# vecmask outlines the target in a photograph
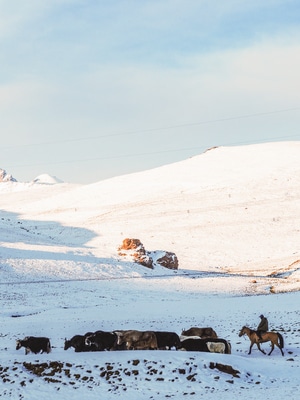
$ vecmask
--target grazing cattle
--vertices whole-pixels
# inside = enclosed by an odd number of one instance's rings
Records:
[[[210,327],[200,328],[196,327],[192,327],[191,329],[185,330],[182,331],[181,335],[188,336],[197,336],[203,339],[204,338],[216,338],[218,337],[215,331]]]
[[[91,351],[95,351],[95,347],[91,345],[92,346],[88,346],[85,344],[85,340],[87,336],[93,335],[93,332],[88,332],[84,335],[77,335],[73,336],[70,340],[65,339],[64,346],[64,350],[68,350],[71,346],[72,347],[75,349],[75,352],[82,352]]]
[[[158,349],[166,349],[170,350],[173,346],[177,349],[176,350],[181,347],[181,344],[179,336],[174,332],[162,331],[154,331],[154,332],[156,336]]]
[[[115,331],[118,337],[117,341],[117,345],[120,346],[125,345],[126,350],[137,350],[156,349],[158,348],[157,343],[156,334],[152,331],[145,331],[129,330],[127,331]]]
[[[181,349],[188,351],[192,351],[209,352],[209,350],[205,340],[202,339],[198,337],[199,338],[194,338],[186,339],[181,342]]]
[[[210,352],[226,354],[231,354],[231,344],[227,341],[225,339],[217,338],[212,339],[208,338],[206,339],[202,339],[205,340],[208,348]]]
[[[112,332],[98,331],[93,334],[85,337],[85,345],[88,346],[92,346],[98,351],[111,350],[116,348],[117,336],[117,334]]]
[[[22,347],[25,347],[25,353],[26,355],[31,352],[36,354],[39,353],[45,353],[43,352],[50,353],[51,351],[51,346],[49,338],[45,337],[38,337],[28,336],[30,337],[26,337],[22,340],[17,340],[16,343],[16,350],[18,350]]]
[[[118,344],[118,337],[119,337],[121,333],[127,332],[127,330],[115,330],[111,332],[116,335],[116,340],[114,345],[112,349],[113,350],[127,350],[126,344],[124,341],[122,344]]]
[[[215,338],[217,339],[208,338],[204,339],[198,338],[188,338],[182,341],[181,342],[181,349],[183,349],[189,351],[212,352],[216,353],[231,354],[231,344],[224,339]]]

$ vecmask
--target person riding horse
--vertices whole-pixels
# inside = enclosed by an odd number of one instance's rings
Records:
[[[258,336],[259,340],[262,340],[262,334],[268,331],[268,321],[266,317],[262,314],[260,316],[261,320],[257,328],[257,330],[256,332]]]

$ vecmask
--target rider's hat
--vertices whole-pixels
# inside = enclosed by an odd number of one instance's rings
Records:
[[[265,316],[262,314],[261,313],[260,318],[263,318]]]

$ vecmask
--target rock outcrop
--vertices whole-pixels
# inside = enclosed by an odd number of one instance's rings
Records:
[[[159,265],[166,268],[174,270],[178,270],[178,259],[175,253],[166,251],[146,251],[143,245],[139,239],[126,238],[118,249],[119,255],[126,258],[131,260],[139,264],[148,268],[153,269]]]
[[[5,170],[0,168],[0,182],[9,182],[9,181],[13,182],[17,182],[17,180],[16,179],[11,176],[13,175],[7,174],[7,172]]]
[[[176,270],[178,269],[178,259],[175,253],[171,252],[166,252],[163,256],[157,259],[157,263],[164,267],[169,269]]]
[[[126,257],[133,260],[134,262],[149,268],[153,269],[153,260],[150,256],[146,254],[146,251],[143,245],[139,239],[132,239],[126,238],[125,240],[124,238],[122,245],[118,248],[120,257],[121,256]]]

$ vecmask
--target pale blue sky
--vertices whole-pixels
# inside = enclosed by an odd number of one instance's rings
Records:
[[[300,0],[141,0],[0,0],[0,103],[1,151],[0,166],[20,181],[30,181],[40,174],[47,173],[66,181],[78,183],[91,183],[114,176],[147,169],[188,158],[216,145],[234,145],[283,140],[300,140]]]

